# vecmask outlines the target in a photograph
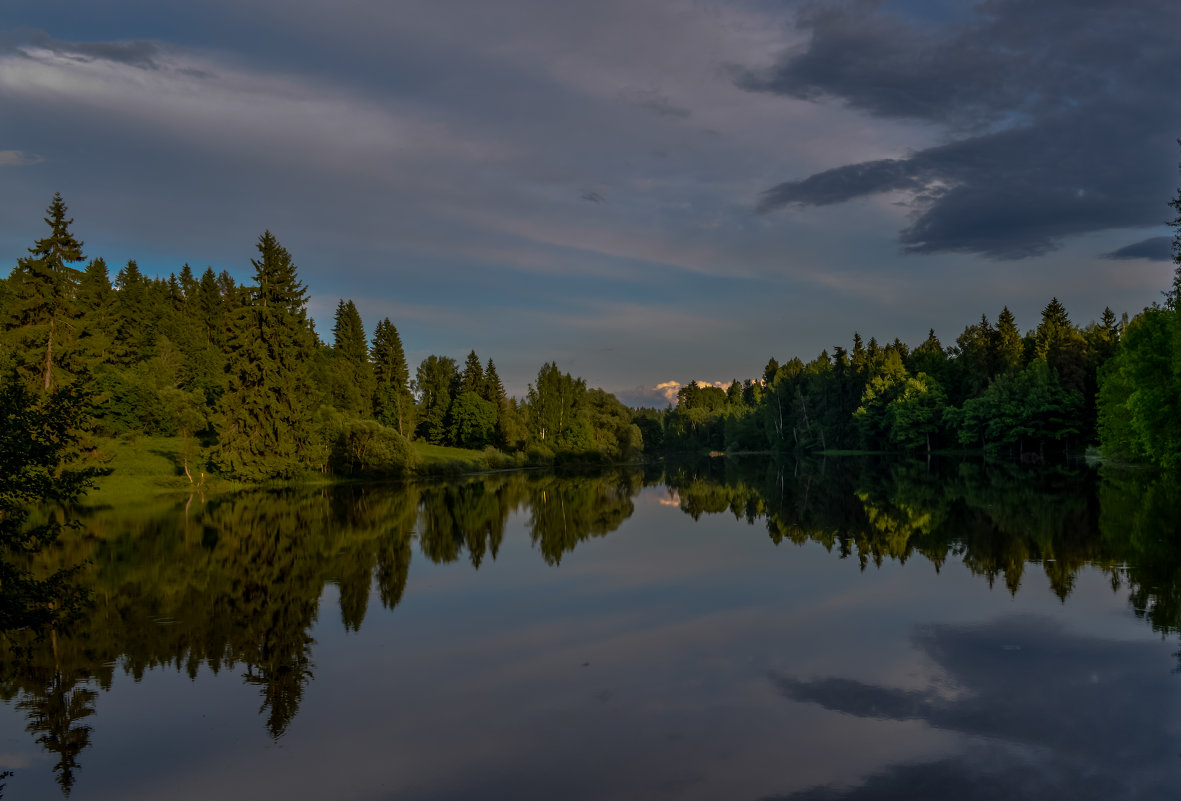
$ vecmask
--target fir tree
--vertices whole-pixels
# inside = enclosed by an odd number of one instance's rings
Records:
[[[507,394],[497,372],[493,361],[490,357],[485,368],[483,384],[479,393],[482,398],[497,405],[498,409],[502,406],[507,398]]]
[[[236,316],[227,372],[228,388],[219,405],[217,461],[231,473],[252,478],[289,477],[310,458],[312,430],[311,421],[312,403],[309,362],[317,342],[306,315],[306,291],[298,276],[289,254],[267,230],[258,241],[259,260],[253,260],[255,286],[248,288],[246,300]]]
[[[994,374],[1011,374],[1020,370],[1023,365],[1024,345],[1013,315],[1006,305],[998,317],[997,324],[993,332],[993,346]]]
[[[1070,331],[1073,327],[1065,308],[1057,298],[1053,297],[1049,303],[1043,308],[1041,321],[1036,330],[1035,336],[1039,355],[1043,355]]]
[[[59,373],[75,335],[76,292],[80,272],[69,265],[83,260],[82,244],[69,230],[73,220],[66,217],[67,208],[58,192],[53,198],[44,221],[50,228],[49,235],[37,241],[29,250],[30,256],[20,259],[9,280],[8,319],[3,326],[14,331],[6,338],[13,343],[22,374],[29,384],[47,392],[60,383]]]
[[[79,322],[79,343],[82,357],[90,368],[109,362],[113,343],[112,332],[114,321],[114,297],[106,264],[102,258],[96,258],[89,262],[79,284],[77,298],[80,315]]]
[[[388,317],[377,324],[374,336],[371,356],[375,385],[373,406],[376,419],[383,424],[396,430],[403,436],[409,438],[414,432],[414,402],[409,387],[409,372],[402,343],[398,331]]]
[[[495,427],[494,444],[498,447],[503,447],[509,442],[509,435],[507,415],[508,408],[506,392],[497,372],[494,362],[490,357],[485,367],[483,383],[480,393],[480,397],[492,404],[495,411]]]
[[[147,357],[159,324],[159,316],[153,306],[149,281],[140,271],[135,260],[131,260],[117,274],[115,284],[117,289],[114,306],[114,346],[112,350],[112,361],[121,366],[131,366]]]
[[[484,379],[483,370],[479,358],[473,349],[467,357],[464,369],[460,378],[459,394],[467,392],[474,392],[479,394],[484,387]]]
[[[338,304],[333,328],[334,342],[331,364],[329,370],[329,387],[333,404],[342,411],[363,417],[370,416],[375,384],[363,322],[352,300],[347,301],[341,300]]]

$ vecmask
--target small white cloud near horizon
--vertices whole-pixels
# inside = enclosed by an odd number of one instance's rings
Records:
[[[44,158],[35,154],[20,150],[0,150],[0,166],[25,166],[37,164],[43,162]]]
[[[666,398],[668,402],[675,405],[679,390],[686,385],[674,380],[670,380],[658,384],[652,389],[657,393]],[[698,386],[707,386],[725,389],[729,387],[731,382],[719,381],[697,380]]]

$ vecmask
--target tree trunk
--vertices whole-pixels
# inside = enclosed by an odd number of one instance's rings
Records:
[[[47,343],[47,352],[45,364],[44,379],[44,389],[48,392],[51,386],[52,370],[52,357],[54,326],[54,320],[52,317],[50,321],[49,335]]]

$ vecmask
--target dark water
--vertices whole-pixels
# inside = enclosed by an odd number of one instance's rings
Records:
[[[409,487],[248,494],[215,500],[171,499],[88,512],[84,528],[38,559],[47,567],[75,563],[95,602],[73,628],[31,643],[10,632],[1,651],[0,769],[10,769],[4,799],[53,799],[319,799],[1151,799],[1174,798],[1181,783],[1181,690],[1177,634],[1181,621],[1181,532],[1177,480],[1152,475],[951,463],[893,464],[847,459],[806,464],[712,462],[574,477],[523,473]]]

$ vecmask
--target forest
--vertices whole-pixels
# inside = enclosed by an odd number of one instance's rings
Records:
[[[1181,308],[1181,260],[1165,299],[1130,318],[1105,308],[1097,321],[1078,326],[1055,297],[1046,304],[1035,328],[1022,332],[1009,308],[967,325],[951,345],[942,343],[934,331],[916,347],[853,335],[851,347],[836,346],[809,361],[769,359],[762,375],[722,386],[687,384],[667,409],[634,409],[551,363],[543,364],[524,398],[508,397],[492,358],[483,361],[473,348],[463,361],[432,353],[411,374],[397,327],[388,317],[376,323],[371,338],[353,300],[339,300],[328,343],[320,338],[306,310],[307,294],[291,255],[268,230],[259,237],[251,284],[238,284],[228,272],[195,274],[188,264],[166,277],[146,276],[132,260],[112,275],[102,257],[86,258],[60,193],[47,208],[46,232],[0,283],[0,375],[34,406],[71,399],[77,447],[101,462],[105,442],[147,435],[179,438],[181,456],[176,469],[194,482],[207,471],[249,482],[315,475],[379,477],[413,472],[422,444],[485,451],[489,467],[574,461],[611,464],[676,452],[982,451],[993,456],[1034,462],[1080,454],[1095,444],[1110,458],[1176,467],[1181,461]],[[1181,191],[1172,204],[1181,231]]]

